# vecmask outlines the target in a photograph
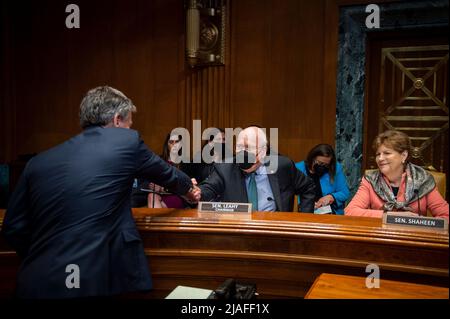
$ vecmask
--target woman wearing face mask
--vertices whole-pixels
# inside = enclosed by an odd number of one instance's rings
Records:
[[[310,150],[305,161],[296,163],[296,167],[305,174],[306,174],[314,180],[316,186],[315,209],[325,206],[330,205],[333,213],[339,215],[343,215],[344,213],[343,209],[346,201],[350,195],[343,169],[341,164],[336,162],[335,152],[331,146],[327,144],[319,144]]]
[[[181,169],[190,177],[195,178],[198,183],[202,182],[209,176],[213,169],[215,163],[225,162],[226,155],[232,156],[232,151],[227,149],[225,143],[225,131],[221,128],[215,128],[211,133],[209,140],[205,141],[201,151],[195,154],[193,162],[188,164],[183,165]]]
[[[345,210],[345,215],[373,217],[382,217],[384,211],[403,211],[418,215],[426,215],[429,209],[434,217],[442,217],[448,220],[449,212],[449,206],[437,190],[434,179],[428,172],[419,166],[413,164],[408,161],[411,147],[410,137],[399,131],[390,130],[378,135],[374,140],[373,147],[376,153],[376,162],[379,169],[368,173],[362,178],[359,189]]]

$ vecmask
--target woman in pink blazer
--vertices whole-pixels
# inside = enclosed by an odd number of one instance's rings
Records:
[[[434,217],[442,217],[448,220],[449,212],[449,206],[437,190],[434,179],[428,172],[421,167],[408,162],[411,146],[409,136],[399,131],[390,130],[378,135],[374,140],[373,147],[376,152],[376,162],[379,169],[368,173],[363,177],[358,191],[345,209],[345,215],[355,216],[376,217],[381,218],[384,211],[408,211],[414,214],[426,216],[429,209]]]

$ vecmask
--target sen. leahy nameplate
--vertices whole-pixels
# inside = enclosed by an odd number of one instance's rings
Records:
[[[383,215],[383,226],[390,226],[408,228],[413,228],[428,231],[448,231],[448,221],[442,218],[419,216],[414,216],[400,212],[388,212]]]
[[[252,204],[250,203],[243,203],[221,202],[199,202],[198,207],[198,211],[201,212],[208,212],[231,213],[251,213],[252,209]]]

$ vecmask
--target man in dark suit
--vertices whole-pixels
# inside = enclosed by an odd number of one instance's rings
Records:
[[[65,298],[113,295],[132,291],[149,290],[152,285],[147,261],[141,240],[132,216],[130,195],[135,176],[146,178],[194,201],[199,199],[200,194],[187,175],[169,165],[147,148],[136,131],[129,129],[132,124],[132,113],[137,110],[130,100],[120,91],[105,86],[90,90],[81,102],[80,111],[80,120],[83,132],[67,141],[32,158],[27,165],[10,200],[3,226],[3,234],[22,259],[17,282],[17,296],[23,298]]]
[[[300,212],[313,212],[314,208],[315,186],[312,180],[297,169],[292,161],[287,157],[272,154],[267,157],[267,139],[263,130],[257,127],[248,127],[238,134],[236,146],[236,163],[225,163],[215,164],[213,172],[200,186],[202,195],[201,200],[206,201],[214,201],[252,203],[253,210],[266,211],[292,211],[295,193],[301,197]]]

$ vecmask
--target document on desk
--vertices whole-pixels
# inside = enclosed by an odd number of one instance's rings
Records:
[[[192,287],[182,286],[178,286],[164,299],[206,299],[210,296],[213,291],[213,290]]]
[[[318,208],[314,210],[314,214],[332,214],[332,210],[330,205],[325,205],[327,206],[323,206]]]

